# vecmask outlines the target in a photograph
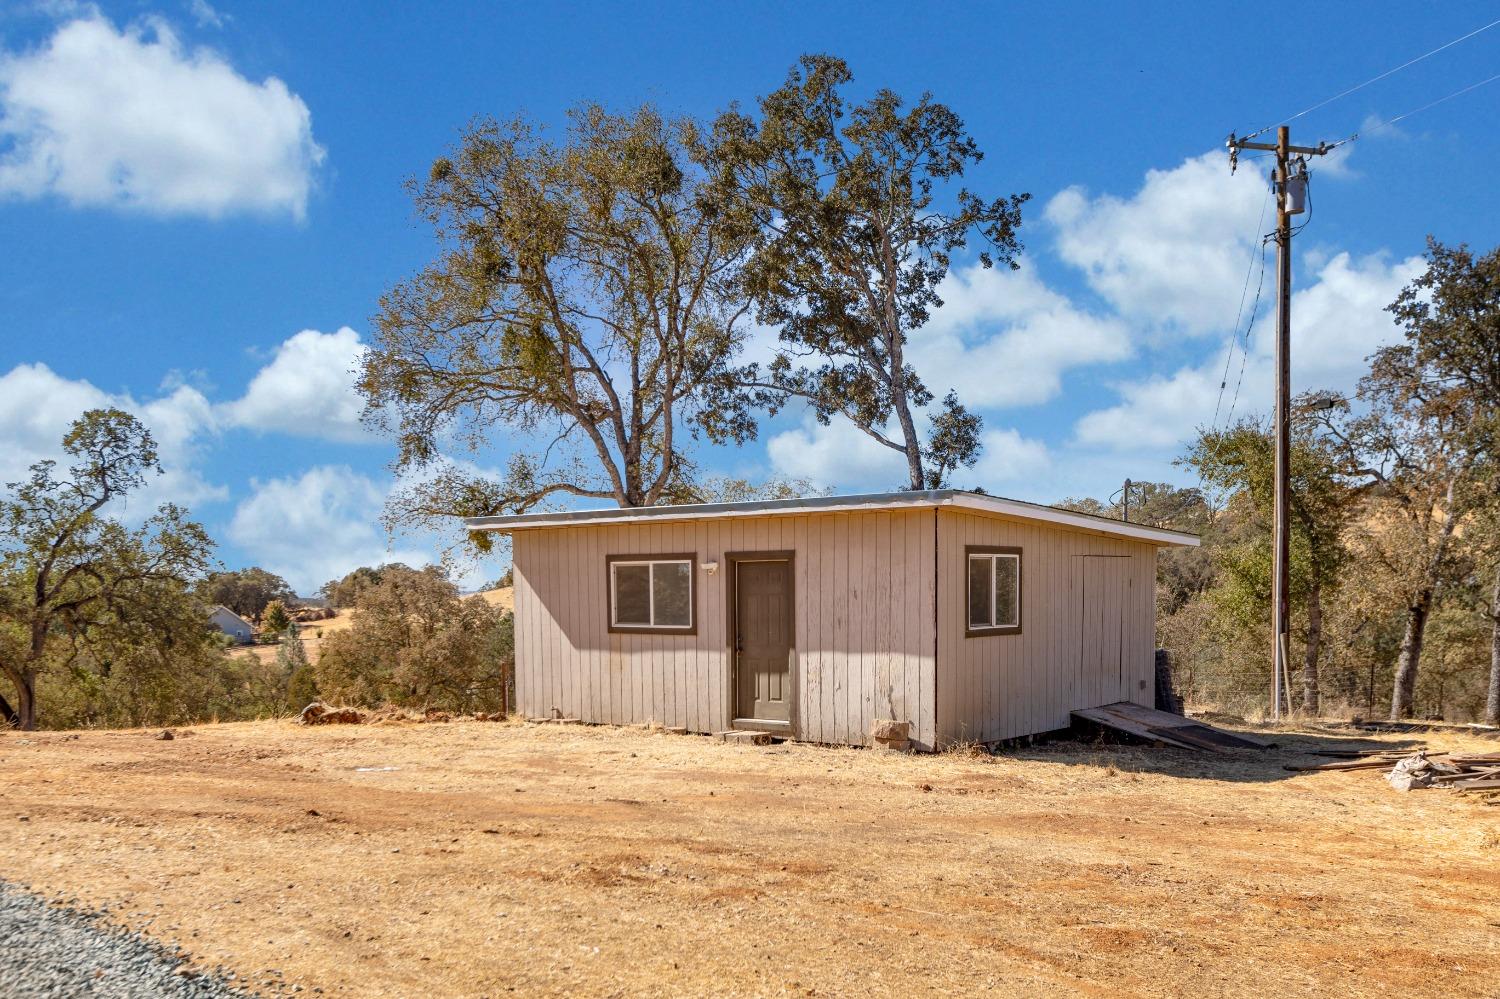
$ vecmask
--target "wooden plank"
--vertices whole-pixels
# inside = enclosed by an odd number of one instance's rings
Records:
[[[1295,772],[1359,770],[1374,769],[1390,769],[1398,760],[1380,758],[1376,759],[1349,760],[1307,765],[1288,764],[1284,765],[1283,770]]]
[[[875,658],[875,684],[868,693],[865,715],[870,719],[879,717],[909,721],[904,712],[904,702],[896,696],[896,686],[900,679],[896,672],[894,651],[896,631],[893,610],[895,606],[893,591],[896,585],[895,576],[898,570],[893,554],[893,515],[886,510],[878,514],[876,546],[877,564]]]
[[[956,544],[956,513],[939,510],[936,515],[938,542],[935,555],[934,578],[936,582],[935,603],[937,658],[935,665],[935,700],[933,710],[935,738],[935,748],[941,748],[952,740],[955,715],[952,709],[957,678],[956,660],[960,651],[957,647],[954,629],[958,620],[954,608],[953,583],[948,569]]]
[[[938,651],[936,627],[934,617],[936,613],[934,582],[937,548],[936,526],[939,514],[936,510],[910,513],[909,553],[918,569],[913,593],[915,608],[913,627],[917,676],[915,691],[914,718],[918,742],[928,748],[935,748],[936,733],[934,715]]]
[[[1500,790],[1500,778],[1486,779],[1456,782],[1451,785],[1456,791],[1479,791]]]
[[[609,611],[604,569],[606,563],[603,532],[589,531],[590,542],[584,576],[577,584],[588,594],[590,650],[598,708],[597,721],[613,721],[615,714],[607,628]]]
[[[537,626],[534,618],[535,600],[531,592],[526,555],[530,542],[526,532],[520,532],[512,542],[512,559],[516,652],[516,710],[523,714],[535,714],[535,707],[530,699],[534,681],[531,677]]]
[[[1177,740],[1159,730],[1153,730],[1126,716],[1111,711],[1106,707],[1075,709],[1071,715],[1149,742],[1159,742],[1185,749],[1197,750],[1201,747]]]
[[[1500,778],[1500,767],[1486,769],[1468,770],[1455,774],[1444,774],[1433,777],[1434,782],[1450,782],[1477,779]]]
[[[918,514],[908,511],[895,515],[893,523],[893,560],[902,571],[894,571],[893,603],[894,640],[897,656],[895,667],[900,670],[898,682],[902,716],[910,722],[914,738],[921,740],[919,701],[923,668],[920,640],[921,570],[920,550],[915,543]]]
[[[709,731],[707,708],[711,678],[714,673],[712,659],[713,631],[725,612],[719,597],[718,585],[722,578],[722,561],[720,572],[712,577],[700,568],[695,568],[697,611],[701,616],[699,632],[702,637],[696,646],[690,676],[691,704],[684,727],[691,731]],[[719,557],[710,540],[709,521],[698,521],[694,529],[695,546],[701,564],[716,561]]]
[[[849,597],[843,647],[847,649],[847,677],[844,683],[844,742],[861,742],[865,739],[861,721],[864,716],[864,691],[868,684],[868,659],[870,616],[870,538],[870,521],[873,513],[849,513],[849,564],[843,590]]]

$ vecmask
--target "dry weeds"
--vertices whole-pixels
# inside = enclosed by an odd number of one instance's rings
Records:
[[[157,742],[148,732],[0,735],[0,877],[113,906],[118,919],[255,981],[284,980],[346,996],[550,994],[880,995],[997,994],[1121,996],[1494,996],[1500,975],[1500,810],[1493,801],[1441,791],[1393,792],[1375,772],[1287,774],[1288,751],[1230,756],[1061,743],[991,757],[971,751],[922,757],[796,745],[757,749],[646,730],[460,722],[305,729],[286,721],[196,727],[191,738]],[[1413,744],[1418,737],[1323,734],[1278,735],[1285,745]],[[1436,748],[1494,750],[1495,742],[1448,734],[1420,739]]]

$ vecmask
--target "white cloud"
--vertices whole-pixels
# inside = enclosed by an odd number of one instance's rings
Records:
[[[195,467],[205,440],[216,432],[211,403],[197,390],[181,384],[168,394],[143,403],[128,395],[106,393],[87,381],[62,378],[44,364],[22,364],[0,377],[0,484],[23,480],[32,463],[52,458],[65,467],[68,461],[60,443],[74,421],[88,409],[114,407],[133,413],[150,430],[158,446],[163,474],[149,477],[145,485],[126,501],[130,514],[144,515],[166,500],[189,506],[225,498],[228,491],[205,480]]]
[[[188,7],[194,19],[201,27],[218,29],[222,28],[231,18],[218,10],[206,0],[190,0]]]
[[[952,388],[971,409],[1033,405],[1049,401],[1061,391],[1062,375],[1072,367],[1124,360],[1132,353],[1129,331],[1120,320],[1090,314],[1043,284],[1032,270],[986,269],[978,265],[952,271],[939,290],[945,306],[935,311],[930,322],[912,336],[908,353],[924,382],[939,398]]]
[[[1169,376],[1153,375],[1143,380],[1121,384],[1118,388],[1122,401],[1117,405],[1085,414],[1076,424],[1076,438],[1082,444],[1137,451],[1170,448],[1193,437],[1197,428],[1210,422],[1223,366],[1222,353],[1218,360],[1199,366],[1184,367]],[[1261,365],[1258,361],[1253,371],[1247,371],[1240,399],[1259,397]],[[1236,374],[1232,371],[1229,378],[1232,391]],[[1250,407],[1241,405],[1241,414]]]
[[[1357,259],[1340,252],[1318,266],[1314,283],[1293,295],[1292,336],[1293,391],[1301,391],[1329,386],[1346,390],[1369,368],[1365,360],[1380,346],[1393,341],[1399,333],[1393,318],[1385,309],[1409,283],[1425,270],[1425,261],[1419,255],[1392,263],[1378,256]],[[1258,354],[1269,360],[1274,350],[1274,324],[1269,317],[1258,326],[1256,344]]]
[[[1152,326],[1170,325],[1196,335],[1229,327],[1244,284],[1246,268],[1258,244],[1257,219],[1263,232],[1273,226],[1265,176],[1246,163],[1231,177],[1224,152],[1193,157],[1172,170],[1149,170],[1142,188],[1127,200],[1106,194],[1091,198],[1082,188],[1068,187],[1047,204],[1043,216],[1057,233],[1057,250],[1064,260],[1084,271],[1089,285],[1125,318]]]
[[[821,487],[834,487],[847,490],[882,490],[899,488],[908,480],[904,455],[878,443],[844,419],[836,418],[828,425],[820,425],[809,412],[804,419],[801,427],[776,434],[767,441],[767,452],[774,469],[789,478],[804,478]]]
[[[1312,284],[1292,296],[1292,392],[1327,388],[1350,394],[1367,367],[1367,356],[1399,335],[1392,317],[1383,310],[1426,266],[1419,256],[1392,263],[1376,256],[1356,260],[1343,252],[1319,263]],[[1078,443],[1124,451],[1146,451],[1178,447],[1193,438],[1198,428],[1212,423],[1226,367],[1222,349],[1205,361],[1182,367],[1170,375],[1156,375],[1117,386],[1122,402],[1084,415],[1075,426]],[[1236,416],[1269,411],[1274,347],[1274,317],[1268,315],[1256,324],[1241,383],[1241,356],[1232,358],[1218,421],[1225,422],[1233,405]]]
[[[992,492],[1016,488],[1022,497],[1035,496],[1038,481],[1051,475],[1052,463],[1047,446],[1041,441],[1026,438],[1014,429],[986,430],[982,435],[983,452],[974,468],[961,470],[953,476],[956,486],[976,485]]]
[[[104,206],[167,215],[194,214],[215,217],[238,212],[304,214],[316,170],[326,154],[313,139],[308,106],[275,76],[256,84],[237,73],[223,56],[207,48],[188,50],[165,23],[156,19],[121,30],[96,12],[61,25],[47,42],[32,51],[0,54],[0,194],[31,199],[53,194],[75,206]]]
[[[883,491],[904,488],[908,480],[904,454],[880,445],[846,420],[836,419],[825,427],[808,414],[800,427],[777,434],[767,442],[767,453],[776,472],[791,478],[806,478],[815,485],[846,491]],[[1026,438],[1013,429],[984,430],[982,438],[983,451],[975,468],[959,470],[952,478],[957,487],[979,486],[992,491],[1013,486],[1028,487],[1049,471],[1051,464],[1047,446],[1041,441]],[[899,430],[893,426],[886,436],[899,440]],[[918,425],[925,433],[925,417]]]
[[[252,482],[250,495],[238,504],[226,535],[244,554],[248,564],[258,564],[286,578],[299,593],[310,594],[328,580],[340,577],[359,565],[376,565],[396,561],[420,566],[430,562],[430,553],[390,548],[378,521],[387,492],[367,477],[345,466],[316,466],[295,477]]]
[[[359,421],[364,403],[355,388],[356,373],[366,350],[356,331],[344,326],[332,334],[306,329],[283,341],[271,362],[256,374],[242,399],[224,404],[223,411],[227,423],[251,429],[354,443],[368,439]]]

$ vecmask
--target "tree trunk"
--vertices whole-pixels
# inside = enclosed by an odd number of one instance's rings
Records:
[[[1497,564],[1490,610],[1492,625],[1492,641],[1490,677],[1485,719],[1487,725],[1500,725],[1500,564]]]
[[[10,727],[19,727],[20,721],[19,716],[3,695],[0,695],[0,721],[3,721],[4,725]]]
[[[1302,709],[1305,714],[1316,717],[1320,709],[1320,696],[1318,671],[1322,639],[1321,584],[1315,577],[1311,583],[1307,599],[1307,623],[1305,660],[1302,674],[1303,688]]]
[[[1400,720],[1412,715],[1415,690],[1426,625],[1440,580],[1447,544],[1454,530],[1456,518],[1452,515],[1453,503],[1453,484],[1449,483],[1444,511],[1445,519],[1426,568],[1422,586],[1408,611],[1393,689],[1390,716],[1391,720]]]
[[[902,430],[909,473],[910,489],[919,491],[927,488],[921,450],[921,443],[905,394],[904,387],[897,391],[894,407]]]
[[[35,677],[31,675],[22,675],[16,683],[17,701],[15,708],[16,719],[15,726],[23,731],[32,731],[36,728],[35,709]]]
[[[1424,588],[1408,610],[1393,688],[1390,720],[1399,720],[1412,716],[1415,688],[1425,631],[1425,625],[1430,614],[1433,592],[1430,588]]]

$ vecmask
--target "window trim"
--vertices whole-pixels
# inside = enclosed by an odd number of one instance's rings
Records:
[[[963,608],[966,638],[1021,634],[1024,622],[1024,552],[1021,546],[966,545],[964,551],[964,601]],[[994,625],[974,627],[969,618],[969,570],[971,559],[976,556],[994,556],[998,555],[1013,556],[1016,560],[1016,625]],[[994,596],[992,591],[992,613]]]
[[[618,634],[681,635],[696,635],[698,622],[697,607],[697,556],[695,552],[679,553],[615,554],[606,556],[606,621],[608,633]],[[664,625],[616,624],[615,576],[614,565],[619,564],[643,564],[650,565],[654,563],[686,563],[689,567],[689,622],[688,626]],[[654,611],[654,568],[650,596]]]

